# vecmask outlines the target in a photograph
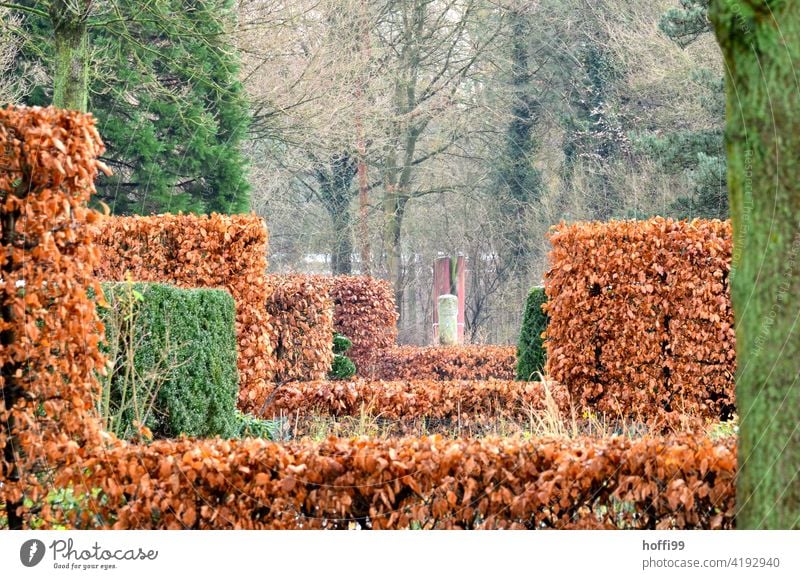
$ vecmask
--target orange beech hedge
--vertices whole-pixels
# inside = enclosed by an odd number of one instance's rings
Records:
[[[642,222],[577,223],[557,226],[551,236],[550,268],[545,277],[549,323],[546,335],[547,369],[551,378],[568,386],[576,402],[602,412],[620,415],[661,413],[669,419],[681,413],[714,419],[727,418],[734,412],[735,341],[728,279],[731,265],[731,230],[729,222],[701,220],[685,222],[656,218]]]
[[[406,346],[396,347],[383,351],[370,367],[370,378],[384,380],[485,380],[489,379],[514,380],[516,373],[516,348],[510,346],[466,345],[464,346],[440,346],[424,347]]]
[[[307,307],[308,299],[304,296],[315,292],[322,296],[330,296],[334,303],[333,329],[349,338],[354,346],[345,354],[356,363],[359,376],[367,374],[375,359],[383,355],[383,351],[395,344],[397,336],[397,316],[393,291],[387,281],[365,276],[331,276],[290,274],[286,275],[268,275],[269,283],[277,287],[284,283],[292,285],[303,283],[304,293],[296,296],[300,309]],[[297,335],[297,326],[290,324],[286,329],[275,328],[277,333]],[[290,295],[273,309],[292,310]],[[319,351],[311,358],[327,357],[327,351]]]
[[[356,363],[358,375],[364,375],[375,359],[383,357],[383,351],[395,344],[397,339],[397,325],[398,317],[393,290],[388,281],[365,276],[335,276],[331,292],[335,307],[334,316],[334,329],[349,338],[354,346],[345,354]]]
[[[0,504],[4,505],[8,528],[30,527],[32,514],[24,499],[39,503],[51,487],[53,470],[67,467],[99,442],[97,423],[89,418],[93,397],[100,390],[96,374],[106,363],[97,348],[102,327],[86,289],[90,287],[99,295],[100,289],[92,274],[98,253],[92,245],[87,225],[96,220],[99,214],[86,208],[98,170],[109,171],[97,158],[105,151],[92,116],[49,108],[0,108],[0,351],[0,448]],[[55,516],[49,504],[42,504],[35,516],[48,521]]]
[[[340,416],[355,416],[366,410],[371,415],[392,420],[410,419],[422,417],[444,420],[479,421],[483,418],[502,416],[512,420],[527,421],[531,413],[546,409],[547,393],[544,383],[505,381],[445,381],[423,380],[390,382],[357,380],[356,381],[298,382],[286,384],[279,388],[267,410],[267,414],[310,414]],[[553,402],[564,413],[570,408],[566,390],[558,384],[548,384]]]
[[[321,277],[298,275],[267,275],[267,283],[272,292],[267,302],[267,310],[272,328],[272,342],[277,366],[274,380],[281,382],[296,380],[323,380],[329,372],[333,358],[332,342],[334,330],[333,317],[333,301],[330,295],[330,282]]]
[[[515,439],[450,440],[437,437],[379,440],[362,438],[279,445],[256,439],[237,441],[159,441],[147,446],[121,446],[86,460],[84,485],[102,488],[105,498],[93,501],[72,525],[93,526],[96,514],[106,526],[124,529],[282,529],[346,528],[353,523],[372,529],[425,528],[636,528],[718,529],[734,527],[736,454],[733,441],[716,442],[692,437],[664,439],[543,439],[525,442]]]
[[[274,376],[275,366],[270,339],[272,330],[265,307],[270,290],[265,277],[267,242],[267,231],[262,219],[254,215],[227,216],[216,214],[210,216],[165,214],[151,217],[108,217],[101,220],[95,239],[102,258],[96,272],[101,280],[124,281],[128,272],[135,281],[170,283],[180,287],[215,287],[227,289],[235,299],[238,349],[239,387],[239,405],[244,409],[252,409],[253,401],[263,395],[263,391]]]

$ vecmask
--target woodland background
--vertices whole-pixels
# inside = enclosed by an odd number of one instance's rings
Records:
[[[88,29],[89,104],[108,149],[103,159],[115,175],[98,179],[98,198],[116,214],[178,212],[254,212],[266,218],[270,233],[270,270],[275,272],[368,273],[391,280],[400,310],[400,343],[425,344],[431,341],[432,262],[439,255],[465,254],[469,259],[466,321],[468,342],[516,343],[527,290],[541,282],[546,266],[549,227],[561,221],[642,218],[657,214],[680,218],[728,216],[723,143],[724,103],[722,55],[707,25],[705,0],[396,0],[154,0],[145,3],[128,0],[68,1],[0,3],[0,101],[18,104],[48,104],[52,101],[53,13],[76,4]]]

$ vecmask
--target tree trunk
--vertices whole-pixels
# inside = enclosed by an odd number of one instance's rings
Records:
[[[363,110],[359,109],[355,119],[357,139],[358,163],[357,169],[359,192],[359,210],[358,239],[360,259],[360,273],[364,275],[371,275],[369,230],[368,221],[368,198],[369,188],[366,156],[367,152],[366,145],[366,138],[363,123]],[[371,46],[369,13],[367,9],[366,0],[361,0],[360,5],[361,14],[360,23],[362,30],[361,54],[362,60],[362,65],[371,62]],[[369,81],[369,74],[363,74],[358,85],[356,95],[356,102],[359,107],[365,106],[364,88]]]
[[[511,266],[506,270],[521,273],[526,271],[534,257],[527,217],[532,209],[539,205],[543,186],[539,172],[532,162],[537,147],[533,133],[539,114],[539,107],[531,81],[533,74],[530,67],[529,55],[530,15],[525,10],[517,9],[509,12],[512,39],[510,59],[511,65],[510,89],[513,100],[511,107],[512,118],[506,131],[505,155],[500,164],[498,190],[506,193],[501,200],[501,215],[506,227],[506,244],[503,257]]]
[[[91,2],[86,0],[75,2],[64,0],[53,0],[50,7],[50,15],[54,32],[55,58],[53,80],[53,105],[59,108],[86,112],[88,108],[88,39],[86,22]]]
[[[800,527],[800,303],[800,173],[796,154],[800,147],[800,90],[796,69],[800,56],[800,3],[783,0],[713,0],[709,13],[727,64],[727,142],[729,189],[734,239],[734,252],[730,281],[736,322],[737,378],[736,400],[740,420],[737,487],[737,527],[741,529],[784,529]]]
[[[329,162],[318,164],[315,169],[315,177],[320,187],[317,194],[332,220],[333,230],[333,239],[331,249],[331,261],[332,273],[335,275],[352,273],[353,234],[352,230],[351,201],[353,196],[352,183],[356,173],[357,162],[347,153],[340,153],[332,157]]]
[[[387,269],[389,280],[394,288],[396,304],[398,311],[402,318],[403,290],[403,276],[401,238],[402,224],[405,206],[405,200],[395,192],[386,191],[384,198],[384,241],[387,258]]]
[[[358,162],[359,205],[359,217],[358,234],[360,263],[360,273],[364,275],[371,275],[369,230],[368,221],[368,187],[367,166],[363,156],[366,152],[362,142],[359,143],[359,153],[361,157]]]
[[[333,223],[333,242],[331,250],[331,265],[333,275],[350,275],[352,272],[352,258],[353,248],[352,227],[350,210],[348,205],[337,211],[330,212]]]

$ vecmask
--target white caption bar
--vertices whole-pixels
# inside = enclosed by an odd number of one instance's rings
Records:
[[[254,577],[313,577],[323,579],[369,577],[448,578],[577,577],[722,577],[729,579],[736,577],[800,577],[800,531],[753,532],[745,531],[525,531],[521,532],[479,531],[400,532],[330,531],[193,531],[21,532],[1,531],[0,536],[0,575],[11,578],[76,577],[92,576],[113,579],[153,577],[232,579],[246,573]]]

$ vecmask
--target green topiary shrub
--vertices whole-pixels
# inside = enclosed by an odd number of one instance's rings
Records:
[[[356,367],[352,360],[343,355],[335,354],[331,370],[329,374],[329,379],[336,380],[344,380],[348,379],[354,375],[356,371]]]
[[[536,379],[537,373],[543,373],[546,360],[546,354],[542,334],[546,330],[548,322],[548,315],[541,309],[547,300],[544,289],[536,286],[530,292],[526,302],[525,311],[518,344],[517,357],[517,380],[529,380]]]
[[[344,355],[352,346],[351,340],[342,334],[334,333],[333,346],[334,357],[331,369],[327,378],[334,380],[343,380],[351,378],[356,373],[356,367],[353,361]]]
[[[352,341],[344,335],[338,333],[334,333],[333,344],[333,354],[343,354],[349,350],[352,346]]]
[[[124,438],[134,438],[142,433],[140,425],[146,426],[157,439],[184,435],[196,437],[237,436],[242,430],[236,403],[238,391],[237,350],[234,300],[226,291],[215,289],[182,289],[162,284],[161,283],[104,283],[102,287],[108,306],[97,308],[106,327],[104,347],[111,369],[103,384],[103,390],[99,403],[100,415],[107,429]]]

